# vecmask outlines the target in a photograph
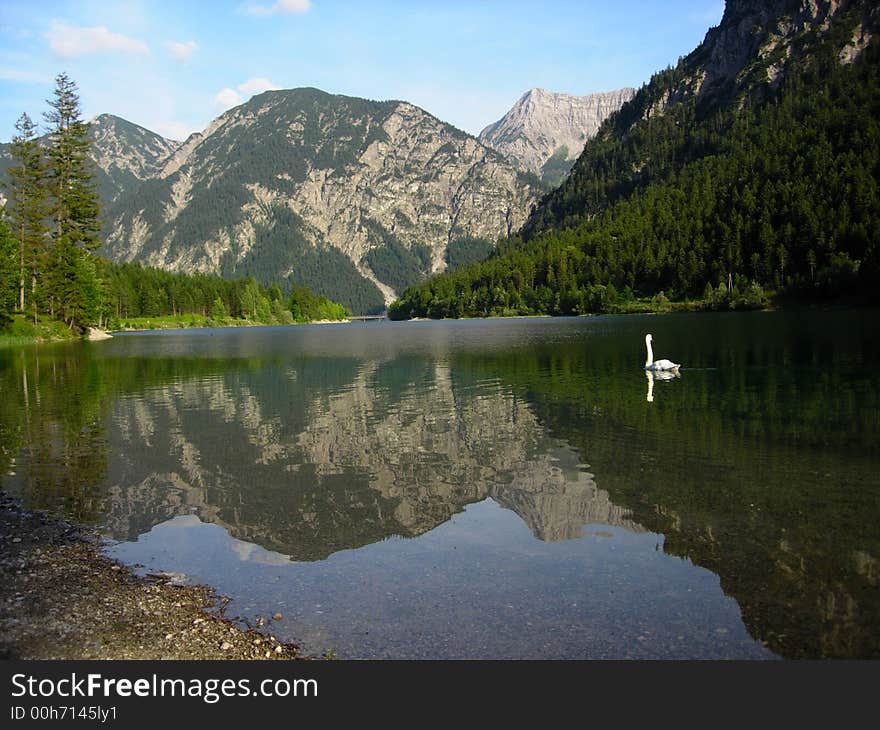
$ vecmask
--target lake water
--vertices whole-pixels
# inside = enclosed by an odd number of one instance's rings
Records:
[[[28,503],[98,526],[111,541],[110,554],[145,571],[174,573],[182,580],[211,585],[231,600],[225,614],[253,626],[261,616],[273,633],[318,655],[328,648],[341,658],[880,658],[880,319],[873,310],[390,323],[129,333],[107,341],[0,351],[0,485]],[[654,334],[655,355],[684,363],[679,378],[653,380],[643,371],[645,332]]]

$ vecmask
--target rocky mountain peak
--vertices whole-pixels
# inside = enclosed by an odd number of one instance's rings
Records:
[[[139,179],[146,179],[153,176],[164,161],[180,146],[180,142],[167,139],[145,128],[110,114],[101,114],[94,118],[89,126],[89,132],[93,141],[93,159],[105,172],[111,167],[128,170]]]
[[[554,92],[539,88],[532,88],[524,94],[504,117],[484,129],[479,136],[480,141],[515,161],[522,169],[535,173],[551,184],[558,183],[582,150],[586,141],[594,135],[603,121],[633,96],[636,90],[628,88],[583,96]]]
[[[668,105],[693,96],[718,98],[720,103],[744,90],[768,83],[774,87],[783,74],[788,61],[802,52],[800,42],[809,34],[823,35],[838,17],[849,14],[853,41],[841,51],[841,62],[852,61],[871,38],[871,28],[876,27],[880,10],[867,0],[727,0],[723,16],[719,24],[708,31],[702,44],[681,62],[682,80],[648,110],[648,115],[662,111]]]
[[[103,201],[108,202],[116,200],[123,192],[156,175],[167,160],[179,146],[179,142],[167,139],[138,125],[111,114],[101,114],[94,118],[89,125],[89,133],[92,140],[92,158],[99,171],[99,185]]]

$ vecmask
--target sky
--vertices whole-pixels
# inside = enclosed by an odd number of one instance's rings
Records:
[[[636,88],[695,48],[723,13],[723,0],[469,0],[114,0],[0,0],[0,141],[11,140],[16,120],[25,112],[41,123],[58,73],[66,72],[78,85],[84,119],[109,112],[177,141],[205,128],[220,113],[268,89],[313,86],[328,92],[379,100],[400,98],[474,135],[502,116],[526,90],[535,87],[579,95],[631,86]]]

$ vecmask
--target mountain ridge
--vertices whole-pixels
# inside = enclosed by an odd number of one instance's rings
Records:
[[[103,254],[115,262],[136,262],[180,273],[213,273],[228,277],[253,276],[266,283],[301,284],[358,312],[379,311],[409,284],[490,251],[495,241],[521,227],[529,210],[546,188],[502,155],[415,105],[399,100],[373,101],[307,88],[266,91],[220,114],[204,129],[178,143],[113,114],[100,114],[90,122],[95,179],[103,204]],[[0,175],[11,162],[8,144],[0,146]]]
[[[166,158],[160,170],[134,190],[116,198],[108,208],[105,253],[115,261],[138,261],[172,271],[254,275],[261,279],[289,278],[356,310],[384,307],[404,286],[447,267],[446,252],[459,239],[493,242],[519,228],[542,189],[540,184],[515,169],[509,161],[474,138],[405,101],[372,101],[306,88],[265,92],[220,115],[203,132],[193,134]],[[350,291],[323,280],[333,273],[317,259],[332,257]]]

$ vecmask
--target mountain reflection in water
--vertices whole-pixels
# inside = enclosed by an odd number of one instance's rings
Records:
[[[394,535],[413,537],[437,527],[468,504],[490,498],[517,513],[539,539],[552,541],[578,537],[587,522],[642,529],[599,488],[571,449],[549,440],[526,403],[513,394],[475,384],[455,387],[449,366],[415,361],[372,363],[356,369],[351,382],[331,390],[312,387],[327,367],[320,360],[282,369],[269,367],[250,382],[240,377],[203,379],[150,388],[136,399],[119,399],[111,409],[108,474],[114,508],[104,524],[115,539],[134,539],[155,524],[196,509],[203,519],[225,526],[232,535],[301,560],[321,560],[339,549],[351,549]],[[390,370],[413,372],[419,384],[392,395],[382,385]],[[303,416],[294,424],[279,407],[292,402],[299,403]],[[267,384],[275,390],[271,401],[261,397],[260,388]]]
[[[874,657],[880,655],[878,456],[878,388],[870,374],[879,360],[871,320],[824,313],[797,317],[782,314],[662,318],[650,323],[691,367],[672,382],[645,381],[639,354],[646,318],[394,324],[126,336],[106,343],[9,351],[0,354],[0,463],[4,488],[23,496],[30,506],[62,510],[74,519],[100,524],[125,559],[215,584],[246,617],[284,600],[291,638],[333,643],[358,656],[645,656],[758,657],[776,653],[788,657]],[[344,604],[349,597],[371,615],[369,621]],[[322,607],[313,615],[301,612],[316,596]],[[535,632],[527,648],[514,638],[524,632]],[[478,613],[464,619],[463,601]]]

